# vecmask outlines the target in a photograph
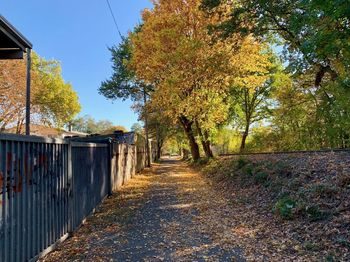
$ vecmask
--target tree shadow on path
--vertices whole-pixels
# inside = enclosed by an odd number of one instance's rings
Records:
[[[202,193],[211,190],[199,175],[195,173],[182,162],[177,160],[163,160],[161,164],[157,164],[151,169],[136,177],[120,191],[105,201],[97,213],[88,219],[87,224],[77,231],[75,235],[60,246],[58,250],[46,257],[43,261],[54,261],[58,258],[67,261],[245,261],[241,251],[237,246],[222,245],[220,235],[225,232],[217,232],[216,228],[211,228],[207,220],[214,218],[202,216],[202,209],[210,208],[212,197],[216,192]],[[220,217],[216,217],[212,223],[221,224]]]

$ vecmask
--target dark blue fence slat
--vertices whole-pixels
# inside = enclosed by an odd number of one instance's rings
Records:
[[[6,159],[7,153],[7,142],[5,141],[0,141],[0,177],[2,181],[2,186],[1,190],[2,193],[1,198],[2,202],[1,209],[1,218],[0,229],[1,229],[0,233],[1,257],[0,257],[2,261],[6,261],[7,259],[7,250],[8,238],[7,229],[8,225],[7,216],[7,205],[8,207],[7,198],[7,157]]]
[[[15,229],[14,246],[15,250],[14,255],[14,261],[18,261],[19,259],[18,254],[19,256],[19,252],[20,232],[20,210],[21,194],[18,194],[19,190],[20,183],[19,170],[18,150],[19,144],[20,143],[16,142],[14,144],[14,153],[15,151],[14,157],[15,161],[14,166],[14,178],[15,196],[14,194],[15,202],[14,208],[15,216],[14,215],[15,223]]]
[[[109,150],[107,146],[103,147],[96,147],[92,146],[88,147],[72,147],[72,163],[80,163],[80,165],[73,165],[73,191],[77,192],[74,196],[74,226],[77,227],[86,217],[92,213],[95,207],[99,205],[108,193],[108,187],[107,182],[109,178],[108,166]]]
[[[14,181],[14,165],[13,156],[15,155],[14,150],[14,143],[15,142],[11,141],[10,148],[10,168],[9,187],[9,191],[10,195],[9,200],[9,219],[11,223],[10,224],[10,246],[9,244],[10,260],[11,262],[14,261],[14,256],[15,248],[14,243],[15,233],[15,229],[16,223],[14,215],[14,208],[15,200],[13,191]]]
[[[20,256],[19,261],[24,261],[26,258],[26,238],[25,240],[27,228],[25,222],[25,216],[26,212],[25,208],[26,198],[26,189],[25,172],[24,168],[25,166],[24,162],[25,156],[25,147],[25,143],[20,143],[18,144],[20,151],[19,149],[20,167],[20,179],[22,187],[22,192],[21,196],[22,198],[20,204],[21,216],[20,214],[21,229],[23,233],[20,236],[20,244],[21,242],[20,251]]]
[[[42,143],[39,143],[39,152],[37,162],[37,167],[40,178],[39,191],[40,189],[39,200],[39,214],[40,212],[39,219],[40,223],[39,224],[39,233],[40,237],[39,242],[39,249],[41,253],[45,248],[45,239],[46,241],[45,234],[45,173],[46,175],[45,169],[46,171],[45,162],[45,151],[46,145]]]

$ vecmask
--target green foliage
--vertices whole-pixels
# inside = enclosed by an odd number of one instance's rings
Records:
[[[350,247],[350,241],[345,237],[340,236],[340,238],[339,236],[336,240],[337,243],[349,249]]]
[[[294,211],[296,210],[297,204],[296,200],[287,194],[284,194],[278,199],[274,207],[275,212],[279,215],[284,219],[292,219],[294,215]]]
[[[235,152],[235,153],[239,152],[240,145],[242,137],[241,133],[238,131],[234,129],[227,127],[219,127],[217,131],[213,136],[212,142],[213,142],[215,152],[218,154],[224,154],[231,153]]]
[[[335,262],[336,261],[335,257],[333,253],[330,253],[326,255],[325,260],[327,262]]]
[[[241,156],[240,156],[237,161],[237,168],[240,169],[241,169],[246,166],[249,162],[247,159]]]
[[[201,166],[206,165],[212,160],[209,158],[200,158],[197,162],[198,165]]]
[[[65,82],[62,76],[61,64],[55,60],[47,60],[41,57],[33,51],[32,55],[31,78],[31,114],[34,121],[46,125],[61,128],[70,121],[80,112],[81,108],[78,96],[71,84]],[[0,121],[0,129],[4,129],[8,126],[16,126],[18,131],[20,130],[25,118],[26,94],[25,88],[26,72],[26,66],[24,60],[4,60],[0,62]]]
[[[318,243],[308,242],[308,241],[303,244],[305,250],[312,251],[318,251],[322,249]]]
[[[242,167],[242,169],[243,173],[247,176],[252,176],[254,171],[254,169],[252,165],[250,164],[248,164]]]
[[[326,219],[330,217],[330,213],[322,210],[316,205],[312,205],[314,206],[306,207],[305,211],[309,219],[313,222],[322,220]]]
[[[142,134],[143,132],[143,127],[138,123],[134,123],[131,127],[131,131],[134,132],[139,133],[137,134]]]
[[[308,67],[315,65],[322,66],[326,72],[328,70],[340,76],[342,70],[349,65],[349,44],[350,30],[348,26],[348,10],[346,1],[338,0],[334,1],[330,0],[321,1],[317,0],[305,1],[297,1],[275,0],[270,1],[260,0],[239,0],[232,3],[231,16],[227,19],[222,21],[217,26],[224,36],[237,32],[248,34],[252,33],[258,37],[265,37],[270,34],[276,35],[285,41],[285,50],[290,54],[289,59],[291,68],[301,71]],[[228,3],[223,0],[205,0],[204,5],[213,11],[221,4],[225,5]],[[324,77],[318,74],[318,78]]]
[[[198,144],[202,145],[205,156],[211,156],[210,145],[215,144],[213,150],[218,154],[235,152],[304,150],[328,148],[345,148],[350,146],[350,112],[347,107],[350,96],[350,45],[349,10],[345,0],[330,1],[242,0],[233,1],[217,0],[190,1],[186,6],[181,0],[165,1],[156,1],[153,8],[144,10],[142,18],[142,26],[138,26],[118,45],[111,48],[113,71],[112,77],[102,83],[99,92],[109,99],[133,99],[141,120],[145,118],[145,109],[155,115],[151,127],[152,136],[160,138],[161,144],[181,127],[186,134],[181,143],[186,149],[190,148],[194,157],[198,158]],[[144,89],[147,93],[148,103],[139,104]]]
[[[72,85],[68,83],[65,83],[62,77],[60,63],[54,60],[46,60],[33,53],[32,64],[35,76],[34,78],[35,84],[41,86],[35,94],[34,92],[33,103],[40,107],[40,114],[43,121],[50,123],[58,127],[62,127],[71,121],[80,112],[81,108],[77,94],[73,89]]]
[[[269,174],[268,173],[263,171],[260,171],[255,174],[254,179],[256,183],[261,184],[268,185],[267,183],[269,178]]]
[[[148,94],[153,88],[137,78],[134,71],[130,69],[129,65],[132,54],[132,48],[129,37],[123,37],[120,44],[109,49],[112,55],[113,73],[110,79],[102,82],[98,92],[107,98],[112,100],[121,99],[125,100],[130,98],[135,101],[143,99],[143,90],[145,89]]]
[[[329,197],[339,192],[339,190],[336,186],[327,184],[322,183],[324,184],[316,184],[311,187],[311,192],[315,194],[318,197]]]
[[[213,35],[220,36],[224,39],[238,33],[245,35],[254,35],[257,39],[268,40],[272,46],[278,45],[278,49],[283,48],[282,56],[285,67],[277,67],[272,79],[272,92],[270,93],[273,105],[269,114],[264,116],[265,123],[253,129],[251,141],[247,145],[247,151],[266,151],[299,150],[329,148],[342,148],[350,146],[350,136],[349,132],[350,118],[348,103],[350,96],[349,86],[350,50],[349,45],[350,33],[347,2],[340,0],[335,1],[331,0],[322,1],[316,0],[306,1],[266,0],[241,0],[230,2],[222,0],[202,0],[202,7],[210,14],[221,15],[221,20],[213,24],[211,30]],[[262,101],[266,103],[269,99],[263,97]],[[239,114],[236,107],[233,115]],[[228,14],[222,11],[228,9]]]
[[[115,131],[116,127],[113,126],[113,123],[107,120],[101,120],[97,121],[93,118],[91,116],[85,115],[86,116],[76,118],[71,122],[71,126],[73,130],[90,134],[101,134],[105,132],[112,133],[112,130]],[[122,126],[123,132],[127,130],[123,127]]]

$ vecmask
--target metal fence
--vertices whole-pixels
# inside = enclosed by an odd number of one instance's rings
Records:
[[[0,135],[0,184],[1,188],[0,235],[0,261],[26,261],[34,257],[60,238],[70,230],[69,219],[69,194],[71,182],[71,177],[68,171],[69,144],[64,141],[38,138],[27,138],[16,136]]]
[[[113,152],[113,145],[106,143],[95,143],[73,142],[67,140],[51,139],[36,137],[10,135],[0,134],[0,258],[0,262],[27,261],[34,261],[41,255],[46,254],[55,243],[68,237],[68,234],[78,227],[87,216],[91,213],[115,187],[114,180],[120,181],[119,177],[129,179],[132,175],[126,175],[122,172],[134,173],[136,166],[136,148],[128,152],[117,150]],[[113,159],[122,163],[124,160],[129,169],[112,168]]]
[[[106,144],[80,143],[72,143],[72,167],[73,189],[73,203],[72,212],[73,228],[77,228],[85,218],[93,212],[93,211],[109,193],[110,185],[109,181],[110,177],[109,166],[109,146]]]

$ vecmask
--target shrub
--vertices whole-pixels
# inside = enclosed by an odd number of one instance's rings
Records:
[[[334,254],[332,253],[330,253],[326,255],[325,260],[327,262],[332,262],[336,261],[335,258]]]
[[[343,246],[344,247],[348,248],[349,250],[350,248],[350,241],[345,237],[340,236],[340,238],[339,236],[336,240],[336,244],[337,243]]]
[[[239,157],[237,161],[237,168],[240,169],[241,169],[249,163],[250,162],[243,157]]]
[[[306,207],[306,211],[305,209],[307,215],[312,222],[318,221],[326,219],[330,216],[330,213],[320,209],[317,205],[312,205],[314,206]]]
[[[291,174],[290,166],[288,166],[285,162],[281,161],[279,161],[275,163],[274,168],[275,173],[279,175],[280,176],[285,177],[289,177]]]
[[[254,170],[253,166],[249,164],[250,165],[247,165],[242,168],[243,173],[246,175],[252,176],[253,174],[253,170]]]
[[[292,219],[293,217],[294,212],[297,206],[297,204],[296,200],[295,200],[288,195],[284,195],[279,198],[274,207],[275,212],[279,215],[284,219]]]
[[[312,251],[318,251],[322,249],[322,245],[321,247],[319,243],[307,242],[309,241],[305,242],[303,246],[305,250]]]
[[[264,184],[268,181],[269,177],[268,173],[267,173],[263,171],[259,171],[259,173],[258,171],[254,177],[255,182],[259,184]]]
[[[335,186],[324,183],[321,183],[311,186],[310,191],[315,195],[318,197],[331,197],[338,193],[339,192],[339,188]]]

